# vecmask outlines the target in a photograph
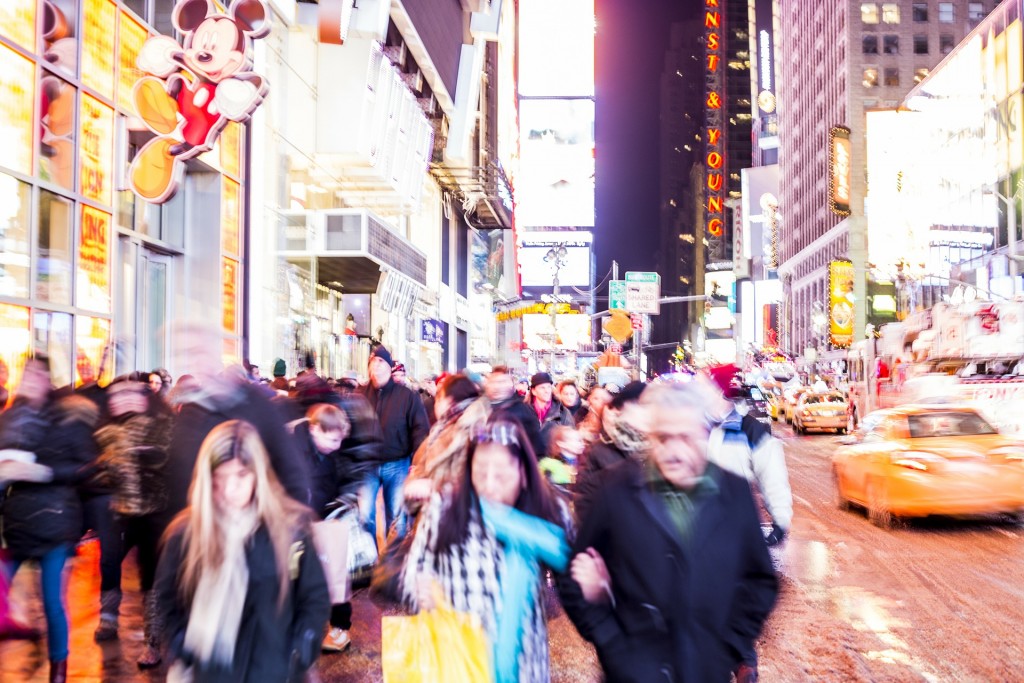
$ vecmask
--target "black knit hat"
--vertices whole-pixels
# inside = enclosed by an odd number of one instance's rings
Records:
[[[531,389],[544,384],[553,384],[552,376],[548,373],[544,372],[538,372],[531,377],[530,384]]]
[[[368,361],[372,361],[373,358],[379,358],[387,363],[389,367],[394,367],[394,363],[390,353],[384,345],[379,345],[374,347],[370,354]]]

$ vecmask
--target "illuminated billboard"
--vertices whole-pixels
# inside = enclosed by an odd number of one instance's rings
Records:
[[[523,332],[523,342],[528,349],[543,350],[552,349],[552,340],[557,348],[575,350],[582,344],[588,344],[591,340],[591,326],[589,316],[577,314],[556,314],[553,340],[552,316],[545,314],[529,314],[522,316]]]
[[[829,306],[828,315],[829,319],[830,341],[832,345],[842,348],[848,347],[853,340],[854,324],[854,313],[852,296],[854,287],[854,268],[852,262],[845,260],[836,260],[829,263]]]
[[[846,216],[850,214],[850,192],[851,152],[850,129],[844,126],[833,126],[830,131],[829,144],[829,205],[832,212],[838,215]]]
[[[594,0],[518,0],[519,16],[519,93],[523,96],[557,96],[592,97],[594,93],[594,39],[595,27]]]
[[[553,286],[554,260],[548,256],[552,248],[565,247],[565,253],[562,267],[558,269],[560,287],[589,287],[591,283],[593,234],[588,231],[551,231],[547,232],[524,232],[519,234],[519,244],[517,253],[522,287],[551,290]]]
[[[524,227],[564,226],[569,227],[590,227],[594,225],[594,122],[595,112],[594,101],[589,99],[521,100],[520,105],[520,171],[516,184],[517,224]]]

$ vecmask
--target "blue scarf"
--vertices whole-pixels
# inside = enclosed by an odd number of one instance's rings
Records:
[[[523,624],[535,602],[539,583],[540,563],[544,564],[558,572],[566,571],[570,551],[564,530],[555,524],[510,507],[480,499],[483,521],[504,547],[504,574],[501,578],[502,612],[496,616],[496,636],[493,645],[493,662],[496,683],[518,683],[518,656],[522,648]]]

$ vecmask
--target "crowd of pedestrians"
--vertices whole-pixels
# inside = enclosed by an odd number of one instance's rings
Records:
[[[781,442],[726,397],[736,372],[719,370],[689,382],[585,387],[542,371],[525,378],[500,365],[481,376],[467,372],[415,379],[379,344],[370,352],[365,382],[318,377],[311,363],[290,379],[284,360],[274,362],[272,379],[261,379],[257,367],[221,368],[211,331],[197,326],[182,329],[176,344],[190,373],[173,380],[164,370],[121,376],[105,387],[52,388],[45,357],[27,360],[20,385],[0,413],[0,639],[40,639],[43,633],[10,617],[7,587],[24,562],[39,563],[51,681],[66,681],[69,642],[62,569],[84,536],[99,539],[101,576],[96,641],[121,638],[122,565],[135,548],[144,608],[141,668],[166,667],[169,681],[301,681],[322,654],[344,652],[354,627],[350,591],[333,589],[338,567],[327,562],[316,529],[343,529],[351,548],[361,538],[378,557],[370,590],[375,597],[414,612],[445,605],[480,619],[495,682],[542,683],[550,680],[546,607],[553,589],[582,636],[593,644],[608,682],[751,682],[757,678],[756,641],[779,591],[768,548],[784,541],[792,522],[792,503]]]

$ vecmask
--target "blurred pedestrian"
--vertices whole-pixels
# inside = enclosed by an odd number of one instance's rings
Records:
[[[547,455],[539,461],[540,470],[551,483],[567,492],[576,482],[578,464],[586,445],[581,435],[575,428],[561,425],[554,429],[552,436],[552,442]]]
[[[283,359],[279,358],[275,360],[273,368],[273,379],[269,387],[280,395],[287,395],[289,388],[289,384],[286,377],[287,373],[286,363]]]
[[[82,531],[82,511],[77,486],[84,480],[90,463],[96,458],[96,448],[92,433],[98,421],[99,411],[95,404],[81,396],[73,395],[57,398],[52,391],[50,370],[46,359],[38,357],[27,360],[13,405],[0,416],[0,448],[17,450],[26,454],[21,458],[0,461],[0,480],[10,483],[0,516],[3,540],[8,553],[5,572],[10,581],[25,561],[39,562],[44,612],[46,618],[50,683],[64,683],[67,679],[67,660],[69,652],[69,627],[64,605],[63,567]]]
[[[435,404],[438,385],[438,377],[435,375],[428,375],[420,384],[420,395],[425,407],[430,425],[433,426],[438,418],[435,411]]]
[[[577,426],[584,421],[589,411],[587,403],[582,399],[579,388],[574,379],[565,379],[558,383],[555,394],[559,400],[572,416],[574,421]]]
[[[537,469],[537,459],[520,424],[503,420],[486,425],[474,435],[460,484],[434,493],[418,521],[401,577],[403,598],[414,610],[433,607],[433,585],[439,584],[444,598],[458,611],[478,615],[492,645],[496,682],[543,683],[550,679],[547,629],[542,592],[543,567],[564,572],[567,559],[567,530],[570,524],[567,509],[559,503]]]
[[[370,532],[376,537],[376,503],[379,491],[383,489],[385,521],[388,532],[393,529],[397,538],[404,537],[406,529],[402,490],[411,465],[411,458],[429,433],[429,424],[422,401],[410,389],[395,382],[392,376],[393,362],[389,352],[384,346],[378,345],[371,353],[368,364],[370,383],[363,389],[363,394],[377,415],[382,436],[380,455],[381,462],[368,474],[361,493],[360,510]]]
[[[318,656],[330,602],[324,573],[311,537],[311,511],[287,494],[277,477],[255,426],[240,420],[229,420],[212,429],[201,445],[189,494],[189,506],[177,517],[168,531],[157,574],[157,594],[166,622],[164,636],[171,663],[167,681],[255,683],[301,681]]]
[[[587,512],[580,520],[570,577],[560,577],[559,585],[564,607],[581,634],[595,646],[608,682],[720,683],[734,679],[746,683],[757,680],[755,641],[776,600],[778,583],[761,533],[756,509],[747,481],[707,461],[709,431],[704,393],[690,385],[660,384],[646,388],[641,402],[650,411],[648,460],[644,463],[630,459],[604,472]]]
[[[136,547],[143,606],[144,651],[137,661],[139,668],[153,668],[161,662],[159,635],[159,613],[153,588],[158,552],[158,542],[163,530],[166,501],[165,470],[168,444],[173,425],[173,414],[168,406],[142,383],[124,379],[111,384],[108,390],[108,421],[96,431],[95,437],[100,453],[97,463],[96,485],[109,493],[107,516],[99,525],[101,583],[99,623],[94,633],[96,642],[118,639],[119,614],[122,597],[122,563],[130,550]]]
[[[407,374],[405,365],[400,362],[395,362],[392,369],[392,379],[398,384],[404,386],[408,386]]]
[[[590,443],[599,439],[602,427],[602,417],[604,409],[612,399],[614,395],[602,386],[596,385],[589,390],[587,396],[588,412],[584,419],[577,426],[586,442]]]
[[[515,390],[514,379],[506,366],[498,365],[493,368],[486,378],[484,384],[484,392],[491,405],[495,420],[500,415],[506,419],[518,422],[525,430],[533,452],[540,455],[545,452],[544,445],[540,432],[540,423],[536,413]]]
[[[540,436],[542,449],[536,452],[540,455],[545,454],[550,447],[552,431],[557,426],[575,426],[575,421],[569,412],[554,393],[553,380],[550,374],[543,372],[533,374],[530,382],[531,388],[527,403],[537,415],[540,426]]]

